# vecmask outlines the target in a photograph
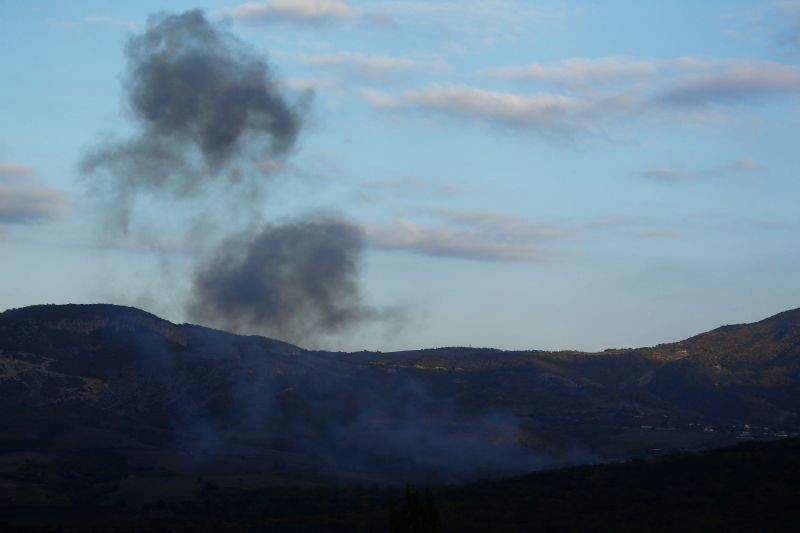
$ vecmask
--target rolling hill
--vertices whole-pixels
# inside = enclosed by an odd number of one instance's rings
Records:
[[[460,483],[578,464],[614,461],[723,446],[743,441],[772,439],[797,433],[800,395],[800,310],[788,311],[753,324],[725,326],[680,342],[647,348],[607,350],[599,353],[496,350],[458,347],[388,353],[311,351],[265,337],[236,335],[189,324],[174,324],[138,309],[111,305],[44,305],[10,310],[0,314],[0,499],[5,508],[71,508],[81,502],[143,506],[195,498],[204,485],[312,488],[417,483]]]

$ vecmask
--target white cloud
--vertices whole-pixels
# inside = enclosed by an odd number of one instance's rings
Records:
[[[104,15],[92,15],[77,19],[49,19],[48,22],[56,26],[69,30],[80,30],[89,26],[103,26],[111,29],[132,31],[136,30],[141,26],[137,22],[130,20],[117,18]]]
[[[317,67],[338,69],[342,70],[347,74],[376,79],[380,79],[392,73],[422,70],[442,72],[448,69],[448,65],[441,57],[435,56],[411,57],[370,54],[355,52],[341,51],[326,53],[306,53],[286,54],[289,58],[295,61]]]
[[[539,246],[531,243],[498,240],[496,236],[484,235],[463,229],[455,229],[444,226],[425,227],[413,221],[401,219],[388,224],[379,226],[367,226],[366,231],[368,242],[374,247],[380,249],[406,251],[430,256],[456,258],[486,261],[536,262],[548,261],[549,257]]]
[[[739,60],[721,62],[702,72],[681,78],[661,96],[664,102],[680,105],[717,104],[782,94],[800,93],[800,66],[791,65],[768,61]]]
[[[68,197],[66,193],[46,187],[16,182],[0,182],[0,223],[9,224],[22,224],[46,221],[56,218],[64,213],[68,207]]]
[[[737,160],[730,166],[731,170],[746,172],[755,171],[761,170],[761,166],[758,162],[751,158],[742,158]]]
[[[0,179],[4,176],[31,176],[35,174],[35,170],[29,165],[14,163],[6,163],[0,162]]]
[[[477,20],[482,19],[488,24],[492,24],[496,21],[503,21],[512,25],[526,22],[533,18],[543,18],[547,19],[564,16],[562,12],[542,9],[527,1],[511,0],[460,0],[456,1],[440,0],[435,1],[413,0],[386,0],[380,4],[383,9],[390,13],[399,14],[418,15],[428,17],[435,15],[445,15],[451,18],[456,17],[471,17]]]
[[[290,91],[305,93],[309,91],[316,91],[329,86],[327,81],[315,78],[292,77],[280,79],[280,85]]]
[[[465,193],[473,190],[453,182],[448,182],[442,183],[417,177],[408,176],[406,177],[368,180],[363,183],[364,187],[370,190],[377,191],[388,191],[395,195],[400,194],[437,194],[450,196]]]
[[[548,261],[553,255],[550,249],[553,240],[564,237],[567,233],[559,228],[514,214],[501,211],[434,209],[423,209],[421,215],[435,218],[435,223],[426,225],[406,218],[395,219],[391,223],[366,225],[366,234],[370,245],[378,249],[403,251],[430,256],[466,259],[483,261],[538,262]]]
[[[696,120],[724,110],[725,106],[771,97],[800,95],[800,66],[767,61],[740,59],[725,60],[688,57],[652,61],[636,60],[614,57],[595,59],[570,59],[551,65],[537,64],[520,67],[503,67],[483,72],[493,77],[541,82],[556,85],[552,90],[529,92],[489,89],[463,85],[432,84],[425,88],[398,93],[383,92],[370,89],[362,91],[362,96],[375,107],[388,110],[433,112],[454,118],[548,135],[560,135],[592,132],[597,127],[627,119],[660,113],[664,118]]]
[[[536,3],[524,0],[448,0],[430,1],[408,0],[388,0],[380,3],[380,8],[402,24],[407,21],[418,30],[423,29],[447,40],[457,39],[459,46],[468,48],[478,45],[482,47],[494,45],[498,42],[511,41],[527,34],[531,29],[533,23],[552,20],[564,17],[565,12],[540,8]]]
[[[758,162],[751,158],[741,158],[731,163],[693,171],[678,169],[669,167],[665,167],[647,170],[639,173],[644,177],[667,183],[674,183],[703,178],[721,176],[730,174],[758,172],[762,167]]]
[[[778,0],[773,2],[773,4],[777,9],[786,13],[795,14],[800,14],[800,0]]]
[[[149,236],[121,236],[105,241],[101,243],[101,248],[106,248],[122,250],[132,252],[173,252],[181,249],[184,245],[181,241],[173,238]]]
[[[613,216],[572,221],[538,220],[505,211],[489,210],[431,209],[415,209],[415,215],[425,222],[402,217],[387,223],[369,223],[364,225],[368,242],[373,248],[390,251],[398,251],[442,258],[454,258],[480,261],[521,262],[536,263],[549,261],[563,254],[558,245],[587,239],[618,238],[648,239],[674,237],[674,231],[650,219]]]
[[[625,57],[616,56],[599,58],[574,58],[566,59],[554,64],[545,64],[537,63],[521,66],[510,66],[487,69],[484,74],[495,78],[522,81],[540,81],[560,85],[571,86],[602,82],[621,81],[652,76],[657,70],[656,64],[650,61],[629,59]]]
[[[494,78],[519,81],[548,83],[560,86],[572,91],[579,91],[587,88],[595,92],[603,90],[603,84],[624,85],[621,89],[615,87],[607,90],[638,91],[656,96],[661,93],[663,99],[685,104],[707,101],[718,102],[734,99],[762,96],[776,93],[800,91],[800,66],[769,61],[746,59],[713,59],[698,57],[681,57],[669,59],[645,60],[616,56],[596,58],[572,58],[549,64],[537,63],[519,66],[498,67],[485,70],[483,74]]]
[[[461,85],[433,85],[423,90],[409,91],[396,96],[388,93],[372,90],[362,91],[362,96],[375,107],[390,110],[418,110],[437,113],[455,118],[466,119],[491,125],[532,131],[548,135],[568,135],[594,121],[614,113],[628,112],[637,103],[620,97],[611,100],[584,98],[552,93],[537,93],[529,94],[479,89]]]
[[[439,217],[452,224],[460,225],[481,233],[494,236],[501,240],[544,240],[559,237],[563,237],[566,233],[563,229],[557,228],[551,225],[536,221],[514,214],[503,211],[493,210],[467,210],[439,208],[428,210],[429,213]]]
[[[286,22],[290,23],[312,25],[320,25],[355,18],[360,12],[343,0],[268,0],[257,2],[249,2],[217,12],[219,16],[245,22],[256,23]]]
[[[691,173],[673,168],[662,167],[660,168],[652,169],[641,172],[641,176],[666,182],[675,182],[687,179],[693,176]]]
[[[69,198],[65,192],[32,183],[35,179],[36,171],[32,166],[20,163],[0,162],[0,224],[25,224],[45,221],[57,218],[66,212],[69,206]]]
[[[490,68],[483,71],[482,75],[497,79],[527,82],[542,82],[564,87],[572,90],[593,89],[598,85],[629,83],[662,80],[680,73],[707,69],[717,64],[717,61],[695,57],[680,57],[668,59],[639,59],[622,56],[607,56],[596,58],[569,58],[553,63],[538,63]]]

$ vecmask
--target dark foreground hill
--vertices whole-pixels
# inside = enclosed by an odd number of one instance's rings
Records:
[[[578,467],[534,473],[524,476],[458,485],[438,485],[417,491],[419,504],[401,486],[277,487],[248,485],[240,479],[185,479],[172,482],[172,498],[140,505],[121,498],[104,499],[120,482],[101,483],[68,508],[56,503],[22,506],[0,501],[0,526],[3,530],[84,531],[482,531],[604,531],[611,532],[666,531],[795,531],[800,515],[800,439],[786,439],[764,443],[746,443],[727,448],[613,464]]]
[[[461,483],[577,464],[652,456],[675,451],[707,449],[744,441],[776,438],[797,433],[800,405],[800,310],[788,311],[754,324],[726,326],[677,343],[638,349],[616,349],[597,353],[448,348],[391,353],[310,351],[264,337],[235,335],[189,324],[177,325],[137,309],[110,305],[49,305],[10,310],[0,314],[0,503],[7,509],[72,509],[93,504],[99,508],[189,505],[225,485],[285,491],[326,490],[330,487],[414,483]]]

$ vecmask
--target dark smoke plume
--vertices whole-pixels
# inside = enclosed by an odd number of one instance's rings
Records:
[[[359,264],[363,248],[363,236],[360,228],[344,220],[317,216],[280,225],[267,225],[255,234],[236,235],[224,241],[208,262],[199,266],[193,278],[192,299],[188,306],[189,315],[200,322],[218,325],[234,331],[248,329],[296,342],[308,342],[309,338],[322,334],[337,333],[358,322],[379,317],[380,313],[362,304],[359,287]]]
[[[415,370],[362,364],[331,352],[310,352],[258,337],[240,338],[194,326],[181,326],[179,330],[191,332],[185,344],[175,345],[175,337],[125,334],[110,346],[140,356],[116,375],[114,408],[131,416],[145,415],[173,427],[179,447],[208,462],[245,461],[248,471],[301,472],[309,464],[345,479],[415,480],[456,480],[529,470],[550,463],[520,446],[518,420],[510,413],[460,415],[474,407],[457,403],[461,385],[443,391],[434,373],[420,379]],[[258,193],[265,189],[263,162],[288,155],[300,134],[303,103],[292,105],[281,95],[265,61],[229,32],[208,22],[199,10],[150,18],[147,31],[128,40],[125,94],[137,131],[131,138],[99,146],[84,158],[83,167],[107,194],[108,208],[120,211],[125,230],[136,196],[147,194],[162,200],[193,197],[193,208],[231,199],[243,191]],[[208,225],[178,222],[198,246],[188,250],[193,267],[184,309],[193,320],[235,331],[266,334],[306,346],[366,321],[388,319],[396,324],[397,310],[378,310],[363,303],[360,286],[360,264],[364,246],[361,228],[341,218],[316,214],[280,223],[264,223],[256,201],[248,205],[223,201],[215,206],[217,217],[203,212]],[[225,239],[213,230],[224,225]],[[247,187],[228,187],[242,181]]]
[[[301,127],[302,102],[293,106],[282,96],[265,60],[253,50],[226,30],[207,21],[201,11],[196,10],[177,15],[157,15],[149,17],[147,30],[141,35],[130,37],[126,47],[127,70],[125,80],[126,101],[139,132],[127,140],[109,142],[94,149],[83,158],[82,167],[87,174],[99,174],[109,181],[97,184],[121,199],[125,218],[133,194],[141,191],[166,192],[178,197],[197,192],[209,181],[224,178],[235,182],[257,174],[253,169],[259,161],[284,155],[293,147]]]
[[[192,222],[178,222],[189,238],[202,232],[203,239],[186,239],[199,245],[192,252],[194,275],[185,307],[189,316],[197,321],[238,331],[267,334],[307,345],[312,338],[338,333],[363,320],[389,317],[385,311],[377,311],[361,303],[358,268],[363,249],[361,230],[352,223],[317,215],[283,225],[267,225],[257,231],[262,219],[257,200],[265,189],[264,163],[289,155],[301,130],[305,101],[292,104],[283,96],[264,58],[225,29],[208,21],[200,10],[179,14],[150,16],[146,32],[130,37],[125,50],[127,64],[124,86],[126,101],[137,129],[130,139],[107,143],[92,150],[83,160],[83,169],[94,178],[92,183],[106,193],[107,208],[122,221],[121,228],[128,232],[136,196],[145,194],[161,199],[194,197],[192,207],[213,201],[214,214]],[[214,249],[220,219],[224,220],[227,237]],[[203,253],[207,242],[213,253]],[[242,181],[246,187],[232,187]],[[239,201],[246,194],[251,201]]]

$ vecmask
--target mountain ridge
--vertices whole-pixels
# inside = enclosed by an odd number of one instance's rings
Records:
[[[800,310],[791,310],[752,324],[725,326],[672,344],[597,352],[522,350],[455,347],[393,352],[330,352],[305,349],[266,337],[238,335],[191,324],[176,324],[135,308],[105,304],[31,306],[0,313],[0,421],[7,430],[0,437],[0,456],[36,449],[57,461],[88,448],[123,459],[122,472],[141,464],[158,465],[166,472],[189,471],[259,472],[274,484],[364,480],[420,479],[457,480],[517,473],[576,462],[591,462],[726,445],[742,439],[763,439],[800,432]]]
[[[700,333],[681,340],[649,346],[630,348],[609,348],[598,351],[589,351],[570,349],[544,350],[535,348],[510,350],[487,347],[447,346],[386,351],[362,350],[348,353],[363,353],[382,354],[396,356],[427,351],[448,350],[469,350],[499,353],[545,353],[608,354],[621,353],[639,350],[658,350],[665,347],[676,347],[690,345],[711,337],[717,337],[734,332],[744,327],[777,326],[792,326],[800,335],[800,307],[780,312],[757,321],[723,325],[708,331]],[[77,313],[80,317],[93,316],[110,317],[101,315],[100,311],[110,311],[118,315],[114,318],[123,317],[127,314],[137,318],[152,320],[157,323],[179,328],[200,328],[219,333],[225,333],[239,337],[251,337],[265,339],[275,343],[280,343],[305,352],[331,352],[327,350],[311,350],[277,339],[258,334],[241,334],[193,323],[175,323],[137,307],[106,303],[79,304],[69,303],[67,304],[38,304],[16,308],[10,308],[0,312],[0,321],[4,318],[39,314],[52,315],[58,313]]]

